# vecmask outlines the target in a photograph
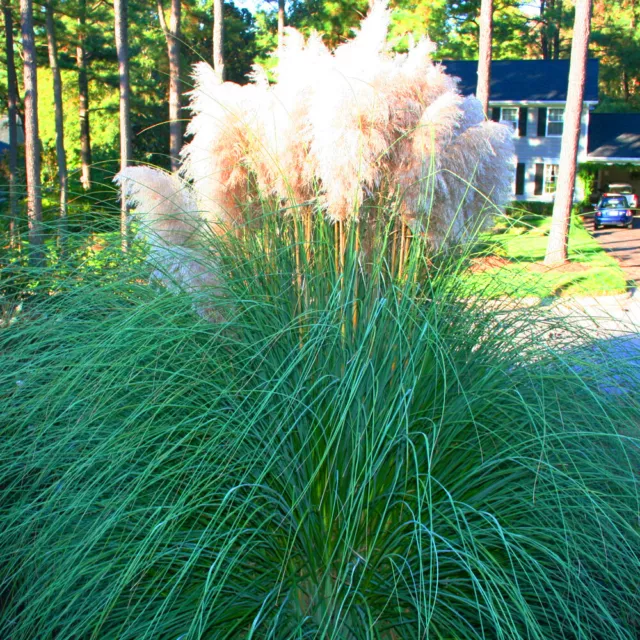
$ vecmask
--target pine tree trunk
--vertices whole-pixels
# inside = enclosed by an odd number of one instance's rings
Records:
[[[80,14],[78,20],[78,42],[76,50],[76,58],[78,70],[79,103],[81,173],[81,184],[86,191],[91,187],[91,147],[90,136],[88,75],[85,46],[86,0],[80,0]]]
[[[278,46],[278,49],[281,49],[284,43],[285,12],[285,0],[278,0],[278,38],[277,42]]]
[[[628,74],[625,69],[622,73],[622,84],[624,96],[624,100],[629,103],[631,97],[630,88],[629,78]]]
[[[558,0],[554,5],[556,12],[556,21],[554,33],[554,59],[558,60],[560,57],[560,40],[562,24],[562,17],[563,5],[562,0]]]
[[[493,10],[493,0],[481,0],[479,39],[479,57],[477,73],[478,75],[476,95],[482,106],[484,114],[488,113],[490,90],[492,50]]]
[[[556,195],[553,209],[552,222],[545,260],[546,265],[564,264],[568,257],[568,238],[577,167],[577,156],[580,134],[589,40],[592,0],[577,0],[573,36],[566,106],[564,116],[564,123]]]
[[[7,79],[9,146],[8,162],[9,166],[9,228],[10,242],[13,247],[17,241],[18,195],[17,191],[18,185],[18,153],[17,130],[18,103],[17,90],[17,80],[14,57],[13,22],[10,3],[6,0],[2,4],[5,28],[5,48],[7,64]]]
[[[66,231],[68,200],[68,174],[66,160],[66,154],[64,146],[63,105],[61,75],[58,63],[57,43],[55,33],[54,14],[52,2],[48,0],[46,4],[46,25],[49,60],[53,81],[56,139],[56,159],[58,167],[58,176],[60,192],[60,234],[63,239]]]
[[[548,28],[549,24],[548,22],[546,0],[540,0],[540,15],[541,23],[540,33],[542,58],[546,60],[550,59],[549,49]]]
[[[129,164],[132,158],[132,142],[130,118],[130,91],[129,68],[128,29],[128,5],[127,0],[114,0],[115,32],[116,51],[118,60],[120,104],[120,170],[124,170]],[[124,196],[121,200],[121,238],[122,250],[126,252],[129,248],[129,213]]]
[[[223,0],[214,0],[213,4],[214,6],[213,44],[213,67],[221,82],[225,80],[224,57],[223,53],[224,31],[223,8]]]
[[[171,0],[170,20],[169,29],[167,26],[162,5],[162,0],[158,0],[158,12],[160,23],[166,38],[169,61],[169,105],[170,151],[171,168],[174,172],[178,170],[180,165],[180,152],[183,142],[181,115],[180,78],[180,56],[181,4],[180,0]]]
[[[36,267],[44,262],[41,187],[40,162],[40,147],[38,125],[37,100],[37,65],[34,32],[33,27],[33,13],[32,0],[20,0],[20,9],[24,66],[25,110],[25,154],[27,185],[30,263]]]

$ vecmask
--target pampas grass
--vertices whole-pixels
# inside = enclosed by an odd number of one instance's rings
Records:
[[[553,352],[546,335],[566,329],[577,338],[588,338],[539,309],[519,309],[505,303],[463,299],[457,287],[460,264],[451,252],[438,257],[417,235],[407,249],[403,279],[394,278],[385,256],[395,230],[377,232],[364,272],[353,225],[346,232],[341,266],[334,268],[333,224],[322,215],[312,218],[313,261],[295,242],[290,220],[275,213],[263,222],[264,233],[209,235],[193,243],[212,246],[215,261],[201,263],[224,284],[208,301],[225,319],[214,324],[194,313],[192,294],[146,285],[146,264],[117,266],[109,279],[87,275],[81,284],[32,300],[12,324],[0,331],[0,549],[0,637],[15,640],[42,638],[345,640],[576,638],[637,640],[640,581],[638,398],[631,388],[611,397],[596,385],[612,373],[586,350]]]
[[[207,67],[199,66],[193,132],[182,177],[136,167],[119,176],[125,196],[139,208],[139,234],[147,239],[107,269],[80,269],[69,242],[60,269],[0,326],[0,639],[115,638],[126,640],[369,640],[558,638],[635,640],[640,636],[639,399],[626,379],[613,396],[600,384],[613,378],[606,350],[593,349],[588,335],[541,309],[470,296],[459,275],[468,265],[464,242],[502,200],[508,175],[508,130],[484,121],[475,100],[457,95],[454,81],[428,60],[429,43],[421,42],[404,58],[385,53],[386,8],[378,3],[356,39],[331,55],[318,40],[290,32],[278,82],[270,88],[258,73],[250,88],[215,83]],[[345,110],[339,118],[322,104]],[[36,283],[43,269],[28,272]]]
[[[459,96],[456,80],[430,59],[434,46],[424,38],[403,55],[390,52],[386,43],[390,14],[385,1],[377,0],[353,39],[330,52],[316,34],[306,41],[300,33],[288,28],[284,46],[279,50],[276,82],[270,86],[262,69],[256,68],[250,85],[223,84],[205,62],[195,66],[191,106],[193,118],[187,130],[192,139],[183,150],[182,182],[150,169],[126,169],[119,178],[138,211],[147,215],[151,230],[158,225],[158,197],[166,197],[173,214],[205,223],[214,230],[243,228],[268,210],[300,218],[298,240],[308,253],[312,244],[310,220],[322,215],[336,225],[336,250],[340,264],[348,226],[359,223],[364,237],[379,225],[375,218],[398,218],[398,233],[388,251],[396,256],[400,274],[409,237],[422,236],[434,250],[466,240],[488,223],[510,196],[513,176],[513,143],[509,128],[485,120],[477,99]],[[161,242],[184,246],[180,223],[166,226],[157,230]],[[363,237],[363,251],[372,243]]]

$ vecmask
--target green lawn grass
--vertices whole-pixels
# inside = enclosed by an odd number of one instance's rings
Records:
[[[493,230],[480,237],[485,249],[483,256],[474,260],[472,266],[463,277],[463,285],[472,294],[493,297],[524,295],[542,298],[561,296],[609,295],[624,293],[628,288],[625,275],[616,260],[605,252],[594,237],[586,230],[582,220],[575,217],[571,227],[569,249],[570,265],[554,268],[545,268],[542,263],[547,245],[551,218],[538,216],[528,216],[515,220],[501,221]]]

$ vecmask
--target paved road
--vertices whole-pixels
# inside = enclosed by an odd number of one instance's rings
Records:
[[[640,287],[640,215],[634,216],[634,225],[633,229],[620,228],[616,227],[606,227],[598,231],[593,230],[593,234],[605,249],[618,259],[629,280],[634,280],[637,287]]]

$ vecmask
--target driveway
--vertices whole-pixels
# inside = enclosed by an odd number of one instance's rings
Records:
[[[618,260],[627,277],[627,281],[635,281],[637,287],[640,287],[640,216],[636,215],[634,218],[634,224],[633,229],[620,228],[616,227],[606,227],[597,231],[593,230],[592,232],[595,238],[597,238],[601,245]]]
[[[602,370],[602,383],[598,386],[602,392],[611,395],[635,393],[640,381],[640,215],[635,215],[633,229],[609,227],[597,231],[593,230],[592,222],[585,222],[601,245],[619,261],[628,281],[635,281],[628,293],[614,296],[602,296],[559,299],[550,308],[551,312],[562,317],[572,325],[583,330],[588,335],[596,339],[587,346],[578,350],[577,354],[582,357],[587,356]]]

